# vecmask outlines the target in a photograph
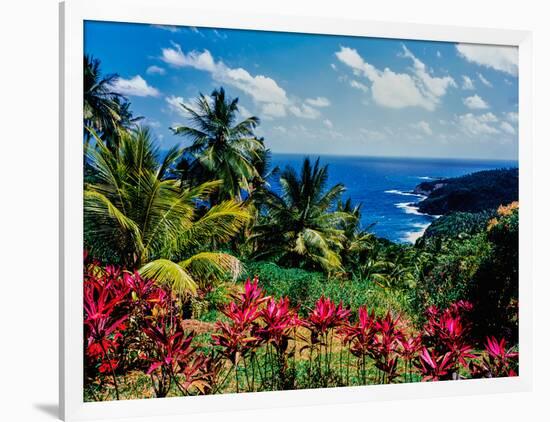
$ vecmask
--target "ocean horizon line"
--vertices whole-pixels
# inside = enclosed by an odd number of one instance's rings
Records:
[[[437,160],[460,161],[506,162],[514,162],[519,164],[519,158],[493,158],[453,157],[436,157],[414,156],[403,156],[381,155],[356,155],[332,153],[319,153],[297,152],[279,152],[271,150],[270,151],[272,155],[285,156],[283,155],[294,156],[327,157],[350,158],[362,158],[385,159],[416,160]]]
[[[411,160],[436,160],[482,162],[512,162],[519,166],[519,158],[495,158],[473,157],[441,157],[419,156],[387,155],[366,155],[360,154],[354,155],[350,154],[328,153],[293,152],[288,152],[274,151],[268,148],[268,149],[272,155],[283,156],[292,156],[303,157],[307,156],[312,157],[326,157],[349,158],[359,158],[382,159]],[[165,147],[159,148],[158,152],[162,155],[168,152],[173,146],[169,147]]]

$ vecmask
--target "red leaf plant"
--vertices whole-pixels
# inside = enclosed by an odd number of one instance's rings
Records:
[[[381,383],[390,383],[399,376],[398,369],[398,362],[399,358],[398,349],[400,345],[400,341],[403,337],[399,324],[400,316],[393,317],[389,310],[384,317],[377,319],[375,328],[377,332],[374,338],[374,345],[371,354],[375,362],[375,366],[381,371]]]
[[[180,323],[174,318],[162,317],[158,319],[149,319],[144,331],[150,341],[147,353],[147,359],[149,363],[147,374],[151,376],[152,383],[157,397],[166,397],[173,382],[183,395],[189,395],[192,387],[196,387],[199,391],[204,392],[206,384],[203,368],[205,361],[203,356],[196,353],[196,348],[192,345],[193,339],[193,333],[185,333]]]
[[[315,334],[326,334],[330,329],[342,326],[346,323],[351,311],[343,308],[342,302],[340,302],[338,306],[329,298],[322,297],[315,302],[315,306],[310,313],[308,318],[306,324]]]
[[[260,315],[263,325],[258,327],[253,330],[255,334],[263,340],[269,349],[271,346],[275,352],[267,355],[271,357],[271,365],[275,367],[277,372],[271,372],[271,388],[285,389],[292,388],[294,383],[295,361],[295,352],[296,344],[294,341],[294,349],[292,353],[293,358],[291,371],[289,369],[287,351],[289,344],[290,338],[296,338],[296,329],[301,323],[296,311],[290,307],[290,302],[287,296],[278,300],[279,301],[269,298],[265,306],[260,311]],[[253,372],[253,382],[255,377]]]
[[[307,319],[302,324],[309,329],[310,333],[309,339],[304,339],[309,343],[302,350],[309,349],[309,367],[308,371],[311,384],[323,387],[327,387],[331,381],[333,374],[331,374],[334,331],[343,327],[348,323],[348,319],[351,311],[344,308],[342,302],[337,305],[328,297],[321,296],[316,302],[314,307],[310,312]]]
[[[470,372],[473,378],[484,377],[510,377],[517,376],[516,370],[519,353],[510,348],[506,348],[506,340],[503,338],[498,340],[493,336],[486,338],[485,349],[485,355],[482,357],[481,362],[471,362],[470,367]]]
[[[124,323],[128,317],[127,313],[121,313],[126,301],[129,289],[120,280],[120,271],[113,267],[109,266],[98,276],[88,273],[84,273],[83,297],[85,346],[86,354],[92,360],[101,360],[98,370],[102,373],[110,371],[113,379],[117,401],[119,397],[118,385],[115,371],[120,361],[114,357],[118,346],[118,342],[122,337],[122,333],[126,328]]]
[[[417,365],[420,371],[423,376],[422,381],[437,381],[441,379],[448,379],[447,376],[454,370],[454,365],[450,351],[442,355],[437,355],[435,351],[430,352],[425,346],[421,351]]]
[[[258,279],[255,277],[252,282],[249,278],[245,283],[243,291],[234,297],[234,301],[228,304],[222,311],[225,316],[229,318],[229,322],[219,321],[216,324],[216,333],[212,334],[212,338],[214,345],[220,346],[222,355],[230,361],[235,371],[235,380],[237,393],[239,391],[239,380],[238,369],[239,363],[242,359],[246,372],[246,359],[247,355],[253,352],[262,344],[263,340],[257,333],[258,323],[257,321],[260,316],[260,306],[270,298],[264,296],[262,289],[258,285]],[[249,385],[249,389],[254,389],[248,380],[247,375],[247,385]]]
[[[404,379],[409,382],[413,382],[413,363],[417,357],[422,347],[422,336],[416,332],[407,324],[403,322],[401,332],[401,336],[398,340],[399,346],[398,352],[403,360],[405,365]]]
[[[442,377],[448,377],[446,379],[459,378],[459,366],[469,368],[469,363],[466,359],[473,359],[477,357],[472,353],[472,348],[468,343],[469,325],[465,321],[464,315],[472,309],[472,305],[468,302],[464,301],[460,301],[450,305],[448,308],[442,311],[435,307],[428,308],[427,313],[428,320],[424,327],[423,343],[429,347],[433,356],[449,356],[445,359],[445,368],[451,368],[446,374],[439,374],[438,379]]]
[[[258,335],[264,339],[268,343],[273,344],[277,351],[284,352],[288,346],[288,342],[292,334],[293,328],[300,324],[296,311],[291,308],[289,299],[286,297],[278,300],[269,298],[265,307],[260,310],[260,316],[264,325],[257,330]]]
[[[343,344],[348,346],[350,353],[357,358],[357,364],[358,376],[364,385],[366,382],[366,362],[367,357],[371,355],[372,350],[374,346],[374,338],[377,332],[376,318],[373,310],[369,315],[367,307],[359,307],[358,312],[358,320],[354,325],[348,324],[342,327],[341,331]],[[346,367],[346,384],[349,384],[349,363]]]

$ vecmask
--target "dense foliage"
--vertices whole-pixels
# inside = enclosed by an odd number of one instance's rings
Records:
[[[490,218],[494,217],[496,213],[492,210],[487,210],[476,213],[454,212],[442,216],[431,223],[422,236],[423,243],[429,242],[429,238],[453,238],[462,237],[475,234],[484,231]]]

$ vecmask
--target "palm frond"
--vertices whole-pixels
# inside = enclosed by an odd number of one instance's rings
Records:
[[[139,269],[140,274],[144,277],[155,280],[159,285],[169,286],[172,290],[181,295],[195,295],[198,287],[196,282],[193,278],[182,266],[167,259],[157,259],[146,264]]]

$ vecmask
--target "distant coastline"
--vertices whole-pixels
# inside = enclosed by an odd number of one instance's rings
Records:
[[[348,157],[333,155],[320,155],[322,164],[329,165],[329,184],[343,183],[346,189],[344,199],[350,198],[355,204],[362,203],[362,225],[377,236],[397,243],[412,244],[420,237],[440,213],[429,214],[418,208],[419,201],[428,197],[414,190],[421,183],[457,177],[481,171],[513,166],[517,166],[517,161],[484,160],[434,159],[375,157]],[[272,156],[272,165],[283,169],[288,165],[298,170],[304,155],[297,154],[274,154]],[[278,191],[278,180],[275,175],[268,181],[274,190]]]

